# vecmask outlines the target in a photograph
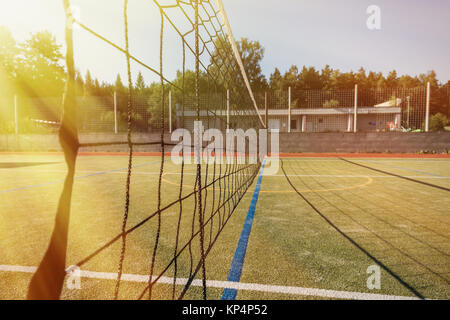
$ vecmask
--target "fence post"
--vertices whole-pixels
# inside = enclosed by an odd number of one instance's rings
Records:
[[[172,92],[170,89],[169,94],[169,133],[172,133]]]
[[[410,96],[407,96],[407,128],[410,128]]]
[[[226,119],[227,130],[229,129],[230,119],[230,93],[228,88],[227,90],[227,109],[226,113],[227,121]]]
[[[430,82],[427,82],[427,89],[426,102],[426,106],[425,123],[425,132],[428,132],[429,130],[429,122],[430,104],[430,95],[431,87]]]
[[[266,139],[265,143],[266,148],[265,152],[265,156],[269,156],[269,137],[270,131],[268,125],[268,105],[267,96],[267,92],[265,92],[264,102],[265,106],[265,121]]]
[[[114,131],[116,135],[118,132],[118,128],[117,111],[117,93],[118,92],[114,91]]]
[[[288,131],[290,134],[291,130],[291,87],[289,87],[288,90]]]
[[[359,85],[355,84],[355,90],[354,88],[355,93],[354,100],[354,108],[353,125],[353,132],[356,133],[357,131],[357,114],[358,96],[358,86]]]
[[[265,124],[267,130],[268,128],[268,112],[267,97],[267,92],[265,92]]]
[[[18,102],[17,95],[14,95],[14,116],[15,132],[16,136],[19,132],[19,127],[18,110]]]
[[[352,115],[349,111],[347,122],[347,132],[352,132],[352,124],[353,122]]]

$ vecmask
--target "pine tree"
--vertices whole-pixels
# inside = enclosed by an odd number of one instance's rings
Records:
[[[138,76],[136,81],[135,88],[138,93],[142,94],[145,89],[146,88],[145,83],[143,76],[141,72],[139,72]]]
[[[275,68],[274,72],[270,75],[270,80],[269,86],[270,84],[270,89],[275,90],[281,90],[282,86],[282,77],[281,73],[278,68]]]
[[[118,74],[116,79],[114,87],[116,92],[118,93],[122,93],[125,92],[125,88],[121,79],[120,74]]]
[[[386,80],[385,82],[387,87],[391,89],[394,89],[398,87],[398,81],[397,72],[394,70],[390,72],[386,78]]]
[[[320,76],[323,88],[327,90],[331,89],[331,76],[333,72],[333,68],[332,70],[328,64],[321,70],[321,74]]]
[[[75,88],[77,97],[78,96],[82,96],[84,93],[84,82],[81,73],[78,71],[77,70],[75,76],[76,90]]]
[[[85,78],[84,91],[84,95],[91,95],[93,90],[94,84],[93,85],[93,80],[89,70],[87,70]]]
[[[364,89],[368,88],[368,78],[367,78],[365,69],[362,66],[358,71],[355,76],[356,83],[358,84],[359,89]]]

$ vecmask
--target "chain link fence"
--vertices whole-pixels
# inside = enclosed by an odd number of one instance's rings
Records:
[[[346,132],[423,131],[425,127],[428,100],[427,99],[427,87],[386,89],[356,88],[352,90],[285,90],[261,92],[254,93],[259,109],[260,115],[267,121],[269,129],[278,129],[282,132]],[[139,133],[161,131],[163,120],[166,131],[171,131],[177,128],[193,129],[193,123],[197,117],[195,100],[190,96],[183,96],[167,89],[163,104],[160,99],[152,96],[133,95],[133,132]],[[57,131],[61,117],[62,97],[36,98],[12,97],[0,99],[0,133],[53,133]],[[78,128],[81,133],[122,133],[127,131],[127,121],[128,117],[126,97],[115,94],[107,97],[85,96],[77,98],[78,110]],[[255,115],[250,101],[241,101],[231,92],[211,92],[200,96],[200,118],[206,128],[217,128],[222,130],[227,127],[248,129],[249,123],[247,118]],[[450,87],[443,91],[447,95],[448,101],[447,107],[450,106]],[[162,119],[162,108],[166,108]]]
[[[427,88],[407,88],[385,89],[359,88],[356,85],[354,90],[287,90],[267,93],[263,104],[268,103],[269,127],[273,129],[278,129],[282,132],[353,132],[412,131],[425,130],[427,96]]]

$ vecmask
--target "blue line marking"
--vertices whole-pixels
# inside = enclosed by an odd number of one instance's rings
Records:
[[[21,187],[12,189],[4,190],[0,191],[0,194],[24,190],[32,188],[40,187],[45,186],[61,183],[65,181],[65,179],[59,179],[54,181],[53,181],[34,185]],[[110,171],[97,172],[83,176],[75,177],[74,180],[82,179],[95,176],[107,174],[117,172],[123,171],[128,169],[128,167],[124,167],[124,168],[109,170]],[[133,166],[133,169],[156,163],[158,163],[161,161],[155,161],[153,162],[147,163],[135,166]]]
[[[243,266],[249,239],[253,221],[257,202],[260,190],[261,184],[265,163],[264,161],[261,169],[248,212],[247,217],[242,230],[234,256],[229,272],[228,276],[227,281],[234,282],[239,282],[241,277],[242,271]],[[221,300],[235,300],[237,295],[237,290],[233,289],[225,288],[222,295]]]

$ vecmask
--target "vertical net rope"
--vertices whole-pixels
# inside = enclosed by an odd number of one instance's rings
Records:
[[[235,146],[226,146],[221,149],[204,148],[204,160],[191,165],[192,155],[181,151],[181,163],[177,165],[178,185],[175,189],[176,197],[169,197],[164,188],[164,176],[168,174],[166,154],[175,144],[166,135],[167,122],[175,113],[178,127],[191,127],[194,120],[203,122],[205,130],[215,128],[224,133],[228,126],[232,129],[256,129],[264,127],[242,66],[233,50],[232,35],[228,33],[224,13],[210,1],[178,1],[169,5],[162,1],[152,1],[160,13],[159,68],[152,67],[153,62],[146,63],[134,56],[129,45],[129,23],[128,0],[124,0],[123,9],[125,48],[119,46],[72,16],[69,9],[69,0],[63,0],[68,24],[76,23],[85,31],[105,44],[124,54],[128,79],[127,106],[127,130],[126,141],[120,140],[92,142],[78,142],[75,107],[76,101],[70,91],[75,65],[70,49],[71,37],[67,39],[68,47],[67,65],[69,77],[65,106],[70,101],[72,106],[66,108],[60,129],[63,133],[68,124],[74,123],[70,128],[71,135],[62,139],[63,146],[71,144],[66,153],[70,170],[66,183],[70,192],[62,195],[66,207],[70,208],[71,191],[78,147],[84,150],[113,146],[124,146],[128,148],[128,162],[124,184],[124,211],[120,231],[91,253],[72,265],[82,268],[103,253],[108,255],[115,244],[119,246],[119,253],[116,282],[111,296],[116,299],[123,297],[121,287],[131,254],[130,234],[142,233],[151,243],[151,248],[147,254],[150,258],[132,262],[148,266],[148,281],[144,289],[136,292],[135,298],[181,299],[188,297],[208,298],[207,289],[207,266],[215,264],[207,259],[228,222],[257,175],[261,165],[259,160],[255,163],[249,161],[248,151],[242,156],[245,160],[239,163]],[[140,129],[135,117],[135,104],[137,100],[133,94],[132,63],[159,76],[159,141],[137,141],[133,138],[134,129]],[[155,205],[144,215],[134,216],[132,194],[143,190],[132,189],[132,180],[136,148],[149,148],[159,145],[159,175],[147,183],[156,186]],[[169,27],[179,39],[182,47],[180,58],[181,81],[171,81],[163,68],[165,32]],[[65,274],[65,260],[61,263],[45,267],[48,274],[58,272],[62,275],[57,281],[52,298],[60,297]],[[171,115],[167,116],[167,100],[169,90],[173,93],[172,97],[179,106]],[[166,215],[176,210],[176,221],[168,227]],[[190,289],[198,276],[202,292]],[[194,73],[194,88],[186,84],[188,74]],[[217,160],[228,152],[230,160],[223,163]],[[56,231],[68,232],[68,217],[66,227],[55,226]],[[66,255],[67,247],[62,247],[59,252],[50,254]],[[40,281],[38,286],[47,290],[45,281]],[[159,285],[164,279],[164,286],[171,286],[170,290]],[[194,66],[194,71],[187,68],[189,62]],[[196,178],[189,184],[191,175]],[[39,293],[32,296],[40,299]],[[183,141],[188,148],[193,147]]]

